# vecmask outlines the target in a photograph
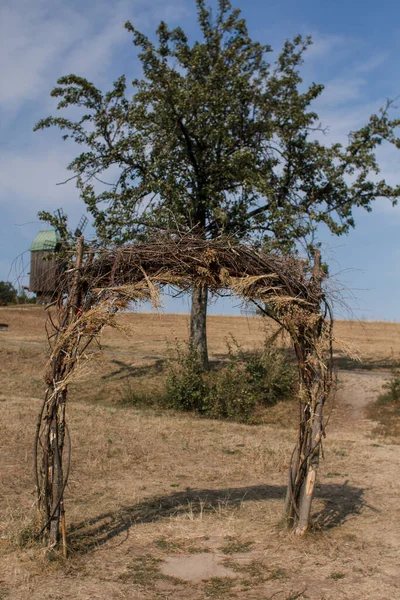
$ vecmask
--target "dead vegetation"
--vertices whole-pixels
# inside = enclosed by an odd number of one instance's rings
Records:
[[[392,369],[391,375],[383,387],[383,393],[379,396],[377,400],[369,405],[367,413],[368,417],[377,423],[375,431],[378,435],[386,437],[395,442],[400,436],[400,375],[399,364],[397,363]]]
[[[41,547],[32,543],[33,490],[31,442],[42,391],[39,372],[45,363],[44,340],[39,335],[43,321],[40,311],[30,308],[28,341],[40,344],[36,347],[15,345],[13,321],[23,331],[26,311],[6,312],[10,330],[1,334],[0,471],[0,550],[1,556],[0,593],[8,600],[76,600],[185,599],[223,598],[254,599],[358,600],[362,598],[395,598],[399,589],[398,556],[400,536],[397,479],[399,447],[374,432],[375,425],[363,420],[363,409],[381,393],[382,375],[348,371],[342,377],[329,425],[330,429],[320,473],[313,516],[316,527],[306,538],[298,541],[277,526],[281,516],[286,482],[286,465],[291,452],[295,425],[287,421],[292,408],[289,402],[279,405],[281,424],[272,421],[256,427],[204,419],[178,413],[122,405],[117,401],[130,377],[146,383],[147,374],[136,367],[150,366],[160,359],[165,330],[172,336],[186,335],[185,317],[150,315],[122,315],[122,321],[139,320],[135,338],[107,334],[107,351],[98,365],[74,384],[73,410],[69,414],[73,448],[71,475],[66,492],[69,511],[67,529],[71,544],[70,561],[46,561]],[[231,324],[231,332],[244,346],[259,334],[259,319],[212,317],[215,358],[225,345],[216,336]],[[205,555],[234,572],[234,576],[206,574],[201,581],[184,581],[180,575],[161,576],[169,558],[181,559],[171,564],[175,573],[187,570],[187,557],[202,561]],[[140,565],[142,583],[124,579],[124,572],[138,577]],[[112,361],[121,360],[134,371],[128,372]],[[149,337],[159,340],[152,351]],[[157,563],[139,558],[151,555]]]
[[[116,319],[120,327],[116,329],[105,329],[102,335],[101,343],[106,360],[110,353],[123,361],[125,357],[134,369],[137,360],[151,362],[165,358],[166,344],[179,340],[184,341],[188,339],[189,325],[188,314],[164,314],[160,312],[127,312],[117,315]],[[400,323],[388,322],[350,321],[335,320],[334,327],[334,352],[337,364],[341,369],[350,370],[363,368],[367,370],[391,367],[400,355]],[[263,341],[276,330],[276,325],[271,321],[255,316],[219,316],[209,315],[208,320],[208,342],[212,360],[226,359],[226,340],[231,333],[246,351],[262,345]],[[29,348],[35,350],[46,350],[46,341],[43,335],[46,315],[42,306],[1,306],[2,321],[9,324],[9,332],[1,332],[2,349],[17,349]],[[360,361],[346,359],[342,350],[342,344],[352,346]],[[340,346],[335,340],[340,340]],[[124,333],[128,329],[129,334]]]
[[[376,434],[389,439],[394,443],[399,443],[400,433],[400,411],[399,402],[388,398],[383,395],[377,402],[372,403],[367,412],[368,417],[377,423],[376,428]]]

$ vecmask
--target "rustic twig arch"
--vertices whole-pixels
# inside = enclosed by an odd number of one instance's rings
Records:
[[[52,548],[62,541],[63,551],[66,555],[66,535],[63,498],[69,470],[69,435],[65,415],[68,386],[88,347],[106,325],[112,325],[116,312],[133,300],[156,299],[160,286],[170,284],[186,290],[193,285],[207,285],[213,293],[226,288],[245,299],[266,303],[270,308],[269,315],[288,331],[292,339],[298,362],[300,414],[298,440],[291,460],[285,512],[289,524],[300,534],[304,534],[309,525],[311,505],[318,466],[322,438],[324,434],[323,408],[332,383],[332,320],[330,308],[321,286],[323,276],[318,253],[312,269],[305,269],[304,264],[292,258],[263,254],[243,245],[238,245],[222,239],[208,241],[189,236],[158,239],[154,242],[110,250],[84,248],[83,239],[79,240],[76,252],[63,259],[69,261],[60,278],[57,300],[48,307],[47,331],[51,352],[45,375],[47,388],[43,405],[38,418],[35,446],[35,467],[38,502],[42,523],[40,534]]]

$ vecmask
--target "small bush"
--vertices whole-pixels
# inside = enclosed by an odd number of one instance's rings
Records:
[[[284,357],[282,352],[266,344],[262,349],[249,353],[244,352],[233,338],[228,345],[229,363],[213,371],[204,372],[196,353],[189,346],[177,345],[174,358],[169,360],[166,384],[165,404],[169,407],[180,410],[192,411],[215,418],[220,418],[249,423],[254,422],[256,408],[270,406],[290,396],[294,388],[295,376],[294,368]]]
[[[240,364],[231,363],[227,367],[223,368],[214,375],[212,384],[210,382],[207,399],[207,411],[208,415],[214,418],[219,418],[237,421],[247,423],[251,422],[258,401],[257,392],[246,369]]]
[[[400,365],[394,365],[391,377],[383,386],[384,391],[375,402],[369,405],[367,409],[367,416],[378,424],[374,432],[379,435],[388,436],[392,438],[398,438],[400,435]]]
[[[392,370],[392,375],[390,379],[385,383],[383,387],[386,391],[384,395],[385,399],[388,401],[400,402],[400,366],[396,365]]]
[[[168,361],[167,368],[168,372],[166,382],[165,404],[171,408],[188,411],[194,411],[201,414],[207,411],[207,398],[209,390],[204,377],[203,369],[198,356],[189,345],[185,345],[177,343],[173,354],[170,350],[170,357]]]

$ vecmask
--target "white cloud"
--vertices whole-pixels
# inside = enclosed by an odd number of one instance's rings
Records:
[[[77,14],[60,6],[54,12],[55,16],[49,16],[48,7],[43,0],[28,3],[22,0],[16,2],[3,4],[0,10],[0,49],[2,57],[0,72],[1,80],[7,84],[1,87],[0,96],[0,102],[3,108],[18,108],[21,103],[36,97],[42,92],[42,87],[46,76],[75,41],[85,34],[85,22],[79,19]]]
[[[312,60],[319,60],[327,57],[332,57],[333,53],[348,52],[349,42],[349,38],[341,35],[336,35],[322,34],[318,32],[313,32],[312,37],[313,43],[307,51],[307,61]]]
[[[362,99],[362,89],[366,84],[366,80],[359,77],[350,77],[348,78],[339,78],[330,80],[325,84],[325,88],[321,97],[320,103],[324,106],[338,106],[352,101]]]
[[[86,75],[92,80],[103,74],[110,65],[119,46],[130,43],[128,34],[123,30],[123,22],[131,18],[139,28],[148,26],[171,14],[180,19],[185,13],[185,7],[181,0],[171,0],[165,3],[160,0],[154,0],[150,3],[143,0],[105,0],[89,1],[79,4],[71,1],[67,3],[57,0],[4,0],[0,7],[0,51],[2,58],[0,65],[0,77],[3,84],[0,89],[0,106],[3,111],[9,111],[14,116],[25,102],[47,96],[57,77],[63,74],[73,72]]]
[[[12,197],[23,211],[54,208],[61,204],[66,207],[78,201],[78,194],[72,182],[67,185],[56,185],[72,175],[65,168],[71,158],[71,154],[60,145],[48,148],[38,147],[34,153],[30,151],[10,153],[5,152],[0,154],[0,178],[2,182],[0,198],[0,202],[6,204]]]
[[[90,74],[91,79],[99,70],[103,72],[112,62],[115,51],[119,46],[131,44],[131,35],[123,29],[123,24],[130,19],[138,29],[146,29],[163,19],[175,21],[185,16],[187,12],[184,5],[172,0],[167,4],[161,0],[154,0],[150,3],[143,0],[117,0],[116,7],[111,11],[107,10],[108,4],[103,5],[102,27],[93,32],[89,39],[80,39],[66,60],[63,66],[65,73],[73,72],[83,76]],[[98,10],[98,5],[96,5],[96,13]],[[116,75],[120,75],[119,71]]]
[[[328,102],[327,103],[323,97],[316,102],[314,107],[319,116],[322,125],[326,130],[325,134],[318,134],[317,138],[322,139],[324,144],[337,143],[347,144],[349,132],[357,130],[367,123],[370,115],[377,112],[380,104],[375,102],[360,102],[351,107],[345,106],[336,107]]]
[[[360,73],[369,73],[375,70],[379,67],[390,58],[388,53],[379,53],[359,62],[354,69]]]
[[[180,20],[187,15],[185,0],[91,0],[81,3],[77,0],[4,0],[0,5],[0,50],[2,58],[0,62],[0,109],[2,114],[3,142],[0,154],[0,206],[2,214],[2,227],[8,228],[16,224],[15,215],[21,215],[20,222],[35,220],[37,211],[42,209],[53,210],[61,206],[74,217],[84,209],[73,181],[66,185],[56,185],[71,175],[65,168],[79,149],[61,141],[58,132],[32,133],[32,127],[37,119],[50,113],[55,101],[48,95],[59,76],[72,72],[85,76],[101,85],[106,77],[114,79],[122,73],[116,58],[123,43],[132,54],[130,35],[123,29],[124,22],[129,19],[139,28],[151,32],[161,19]],[[18,239],[24,232],[16,229],[15,243],[26,243]]]

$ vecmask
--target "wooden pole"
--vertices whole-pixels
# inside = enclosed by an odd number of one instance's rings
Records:
[[[305,534],[308,529],[310,524],[311,508],[318,470],[320,454],[320,444],[322,433],[322,421],[323,405],[322,398],[318,398],[316,407],[312,411],[311,422],[309,426],[311,433],[310,439],[307,450],[309,454],[307,461],[306,475],[302,485],[299,506],[299,517],[295,533],[301,536]]]
[[[71,313],[71,317],[75,317],[78,312],[80,304],[81,298],[81,292],[79,284],[80,282],[80,270],[82,266],[83,255],[84,241],[83,235],[78,238],[77,247],[76,259],[75,266],[75,273],[74,280],[72,288],[71,293],[72,302],[70,307]]]
[[[324,366],[316,353],[322,329],[323,319],[321,314],[317,320],[311,322],[309,327],[299,331],[295,346],[299,367],[300,384],[302,396],[300,402],[299,439],[290,463],[288,489],[285,504],[285,515],[287,523],[291,527],[295,526],[295,534],[304,535],[309,528],[312,502],[316,481],[319,463],[321,438],[323,433],[323,409],[326,391]],[[315,251],[312,279],[316,289],[315,295],[316,299],[315,314],[320,315],[320,301],[322,297],[322,289],[321,285],[323,277],[320,251]]]
[[[309,333],[314,342],[309,349],[309,354],[307,358],[309,374],[306,391],[309,405],[307,409],[308,417],[304,429],[304,444],[303,461],[305,461],[305,468],[299,496],[298,521],[295,533],[301,536],[305,534],[309,527],[310,523],[312,501],[315,487],[319,463],[322,429],[323,407],[325,390],[321,388],[321,383],[324,379],[324,373],[320,373],[322,368],[315,354],[315,345],[319,342],[320,327],[318,323],[313,323],[314,331]],[[322,283],[321,254],[317,249],[314,254],[314,261],[312,278],[317,288],[318,304],[315,308],[316,312],[320,312],[320,300],[322,296],[321,281]]]
[[[62,555],[67,558],[67,542],[64,500],[65,480],[66,475],[63,462],[64,444],[66,432],[65,412],[67,395],[65,380],[73,366],[70,354],[71,349],[68,342],[59,348],[58,352],[52,358],[51,381],[48,393],[49,398],[42,419],[44,426],[44,435],[42,469],[43,482],[39,497],[44,506],[44,515],[45,523],[43,529],[46,536],[49,549],[57,547],[61,539]],[[58,305],[60,328],[56,336],[62,336],[69,326],[77,317],[81,301],[80,276],[83,257],[84,240],[81,236],[78,240],[73,281],[66,303],[63,305],[61,293]]]
[[[77,243],[77,249],[75,265],[75,274],[72,292],[71,321],[77,316],[81,302],[81,290],[80,285],[82,261],[83,261],[84,241],[84,236],[79,236]],[[60,503],[60,517],[62,549],[62,553],[65,559],[68,553],[67,547],[66,528],[65,509],[63,495],[64,490],[62,488]],[[65,390],[63,394],[62,413],[62,418],[63,438],[65,434],[65,413],[67,390]]]

